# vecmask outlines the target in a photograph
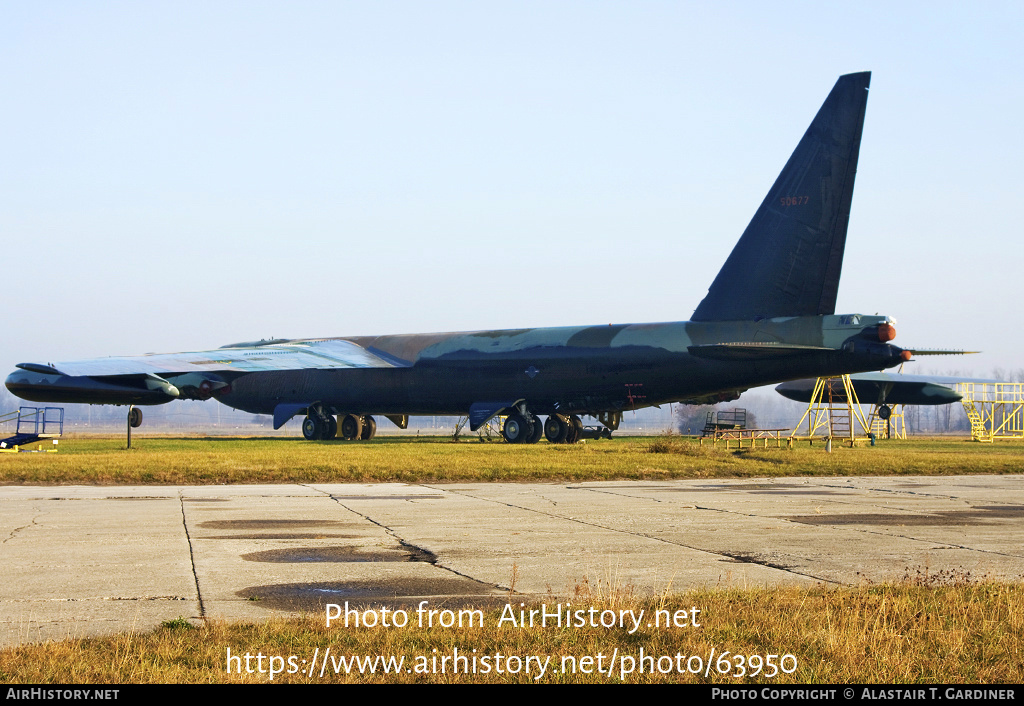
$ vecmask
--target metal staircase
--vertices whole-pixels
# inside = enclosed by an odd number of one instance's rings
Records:
[[[968,395],[960,399],[971,426],[972,438],[974,440],[984,442],[989,442],[993,441],[993,436],[989,431],[973,400]]]
[[[0,415],[0,424],[15,424],[15,432],[0,440],[0,452],[27,452],[56,451],[57,439],[63,432],[64,409],[59,407],[20,407],[19,410]],[[52,440],[51,448],[43,448],[46,440]],[[27,448],[33,445],[37,448]]]
[[[964,382],[956,384],[956,391],[962,395],[961,403],[971,424],[972,438],[980,442],[1024,438],[1024,382]]]
[[[845,375],[832,378],[818,378],[807,409],[790,436],[791,439],[800,439],[812,441],[816,439],[835,439],[853,446],[858,442],[867,440],[870,427],[860,408],[860,404],[849,375]],[[801,434],[799,429],[807,422],[807,434]],[[857,434],[857,426],[861,429],[861,435]]]

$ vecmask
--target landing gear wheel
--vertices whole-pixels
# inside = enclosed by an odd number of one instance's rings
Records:
[[[569,419],[569,428],[568,435],[566,439],[566,443],[574,444],[578,442],[582,436],[583,426],[581,418],[577,415],[572,415]]]
[[[503,427],[502,434],[505,439],[508,443],[523,443],[526,438],[532,433],[529,422],[521,414],[515,413],[507,417]]]
[[[570,426],[568,419],[563,415],[552,414],[548,416],[544,425],[544,434],[547,440],[551,443],[565,443],[569,434]]]
[[[137,407],[131,407],[128,413],[128,423],[130,427],[137,428],[141,426],[143,419],[143,414],[141,409]]]
[[[303,436],[307,440],[319,440],[322,436],[324,430],[324,426],[321,420],[318,416],[308,416],[303,420],[302,427]]]
[[[374,417],[368,415],[363,418],[363,424],[360,438],[363,440],[369,440],[375,437],[377,426]]]
[[[335,417],[331,415],[327,415],[327,423],[325,426],[323,437],[325,439],[331,439],[336,438],[338,430],[338,423]]]
[[[884,420],[890,419],[892,413],[891,408],[887,405],[884,404],[879,407],[877,411],[878,417]]]
[[[340,424],[340,432],[343,438],[349,440],[359,439],[362,434],[362,418],[356,415],[349,414],[344,417]]]
[[[537,443],[543,435],[543,425],[541,421],[538,417],[531,415],[530,420],[530,433],[523,442],[531,444]]]

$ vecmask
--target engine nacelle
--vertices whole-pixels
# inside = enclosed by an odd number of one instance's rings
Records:
[[[42,370],[48,367],[35,364],[24,364],[6,378],[5,385],[11,393],[23,399],[39,402],[55,402],[123,405],[150,405],[163,404],[178,398],[180,394],[179,390],[167,380],[153,374],[142,374],[111,376],[67,376],[49,367],[50,373]]]

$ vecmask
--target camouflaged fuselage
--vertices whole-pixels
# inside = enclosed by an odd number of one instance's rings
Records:
[[[813,375],[836,374],[882,369],[900,363],[900,349],[879,341],[876,330],[886,317],[856,317],[827,316],[782,318],[752,322],[682,322],[505,330],[447,334],[415,334],[343,339],[390,363],[388,367],[331,368],[258,372],[231,376],[230,391],[217,396],[224,404],[255,413],[272,413],[277,404],[318,402],[338,410],[358,414],[460,415],[481,400],[526,400],[535,413],[621,411],[672,402],[728,398],[750,387]],[[732,350],[728,343],[744,344]]]

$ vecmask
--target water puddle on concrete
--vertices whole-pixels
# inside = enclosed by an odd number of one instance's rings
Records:
[[[239,530],[279,530],[320,527],[330,528],[355,527],[361,526],[360,523],[334,520],[309,520],[287,519],[237,519],[235,520],[211,520],[202,522],[197,525],[204,529]]]
[[[760,494],[801,495],[829,495],[850,494],[845,491],[839,491],[827,489],[804,489],[800,490],[784,489],[757,489],[749,492]]]
[[[445,499],[444,495],[411,494],[399,495],[353,495],[349,496],[335,495],[331,495],[332,499],[339,501],[368,500],[403,500],[407,501],[422,500],[434,500]]]
[[[364,535],[351,534],[329,533],[321,533],[312,532],[308,533],[273,533],[220,535],[216,535],[197,537],[197,539],[212,540],[311,540],[334,539],[360,539]]]
[[[403,547],[390,550],[372,550],[349,546],[329,546],[327,547],[294,547],[256,552],[242,555],[242,559],[249,561],[277,563],[386,562],[417,562],[436,563],[436,558],[432,553],[416,548]]]
[[[676,487],[678,486],[654,485],[645,485],[641,482],[630,485],[613,485],[589,486],[569,485],[566,489],[575,490],[592,490],[597,491],[610,490],[645,491],[658,490],[671,491],[688,489]]]
[[[415,607],[423,600],[429,600],[431,607],[467,604],[479,605],[498,604],[508,594],[488,585],[467,578],[446,577],[430,579],[411,578],[383,580],[282,584],[249,587],[237,592],[239,597],[255,602],[262,607],[274,610],[303,611],[322,611],[325,604],[349,602],[354,605],[385,605],[398,608]]]
[[[705,484],[695,487],[700,489],[715,490],[752,491],[766,490],[770,491],[797,490],[809,490],[808,484],[798,484],[792,483],[780,482],[778,483],[731,483]]]
[[[954,526],[994,524],[995,520],[1024,518],[1024,505],[988,505],[975,507],[965,510],[937,511],[931,514],[860,513],[840,514],[822,514],[781,517],[784,519],[809,525],[861,525],[904,526]]]
[[[987,505],[983,506],[974,506],[972,509],[976,511],[978,510],[985,511],[989,517],[1004,518],[1024,518],[1024,505]]]

